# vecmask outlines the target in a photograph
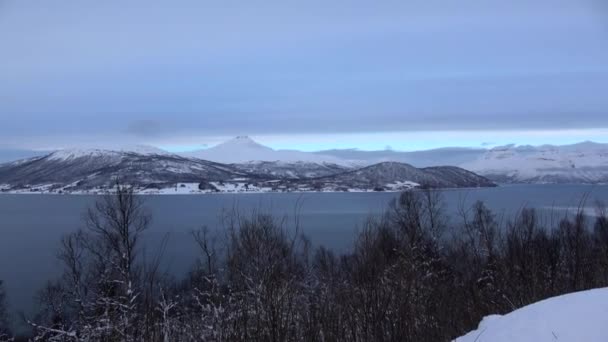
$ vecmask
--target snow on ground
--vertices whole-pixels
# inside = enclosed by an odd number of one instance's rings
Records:
[[[395,181],[397,182],[393,183],[386,184],[387,189],[390,190],[401,190],[408,189],[420,186],[420,184],[410,181]]]
[[[243,182],[225,182],[221,183],[217,182],[210,182],[210,184],[214,186],[219,192],[226,193],[245,193],[250,192],[254,193],[267,192],[271,192],[273,191],[271,187],[263,187],[255,186],[249,183]]]
[[[569,294],[548,299],[525,307],[503,316],[495,315],[487,317],[481,322],[477,330],[471,332],[463,337],[457,338],[454,342],[551,342],[555,341],[564,342],[608,342],[608,288],[597,289]]]
[[[251,193],[274,193],[293,192],[298,193],[321,192],[329,193],[342,192],[351,192],[355,193],[368,192],[377,192],[373,189],[365,189],[357,188],[339,189],[332,187],[325,187],[318,189],[305,186],[299,186],[296,188],[289,188],[285,186],[274,187],[272,181],[267,181],[265,186],[257,186],[244,182],[225,182],[221,184],[218,182],[210,182],[217,190],[208,189],[200,190],[199,183],[179,183],[175,186],[167,187],[160,189],[151,188],[147,189],[135,189],[135,193],[139,195],[185,195],[208,194],[232,194],[236,193],[240,194]],[[54,184],[40,186],[34,186],[16,189],[0,186],[0,194],[17,194],[82,195],[96,195],[107,194],[112,189],[102,188],[95,188],[84,190],[75,190],[69,186],[61,187]],[[386,188],[384,192],[400,192],[406,188]]]

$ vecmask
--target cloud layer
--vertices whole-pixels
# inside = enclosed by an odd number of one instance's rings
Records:
[[[90,3],[62,0],[47,2],[9,0],[0,2],[0,145],[42,148],[71,142],[112,140],[177,143],[191,137],[235,135],[320,134],[409,131],[582,129],[608,127],[608,27],[605,7],[595,0],[487,1],[361,1],[155,1],[109,1]]]

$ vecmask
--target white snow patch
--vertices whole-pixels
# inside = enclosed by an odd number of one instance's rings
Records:
[[[548,299],[525,307],[503,316],[496,315],[487,317],[481,322],[478,329],[456,339],[455,342],[551,342],[555,341],[564,342],[608,342],[608,288],[597,289],[569,294]]]
[[[390,190],[396,191],[397,190],[401,190],[414,188],[420,186],[420,184],[410,181],[395,181],[397,182],[386,184],[385,186]]]

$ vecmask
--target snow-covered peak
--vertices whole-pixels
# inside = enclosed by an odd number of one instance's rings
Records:
[[[209,149],[207,150],[220,150],[241,149],[245,148],[248,149],[258,149],[268,151],[273,151],[271,148],[260,144],[251,138],[247,136],[238,136],[234,138]]]
[[[215,146],[207,149],[181,154],[187,157],[192,157],[222,163],[245,163],[261,161],[268,162],[298,162],[331,163],[343,165],[350,162],[335,157],[306,152],[291,150],[275,150],[259,143],[247,136],[239,136]]]
[[[503,176],[507,180],[519,182],[583,182],[587,183],[604,182],[608,177],[608,144],[602,144],[591,142],[583,142],[578,144],[558,146],[552,145],[531,146],[527,145],[523,146],[508,145],[491,149],[474,161],[459,165],[464,168],[484,175]]]
[[[102,149],[87,149],[71,148],[69,149],[64,149],[56,151],[50,154],[47,159],[50,160],[59,160],[57,161],[71,160],[86,157],[94,157],[113,156],[117,156],[121,152]]]
[[[504,316],[495,315],[487,317],[481,322],[477,330],[455,340],[454,342],[515,342],[564,341],[604,342],[608,340],[608,326],[605,321],[608,316],[608,288],[597,289],[569,294],[552,298],[533,304],[512,312]]]
[[[134,153],[145,155],[166,155],[170,153],[162,149],[153,146],[147,145],[133,145],[131,146],[125,146],[115,149],[110,149],[112,150],[121,152]]]
[[[48,157],[49,160],[67,160],[85,157],[117,157],[124,153],[133,153],[145,155],[164,155],[169,153],[161,149],[152,146],[144,145],[134,145],[132,146],[125,146],[117,148],[70,148],[58,150],[52,153]]]

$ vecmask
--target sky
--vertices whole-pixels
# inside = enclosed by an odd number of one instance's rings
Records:
[[[482,147],[509,144],[563,144],[586,140],[608,142],[608,6],[603,0],[471,0],[299,1],[279,0],[217,1],[195,0],[68,1],[0,0],[0,150],[43,150],[79,146],[148,144],[174,151],[208,147],[236,135],[248,135],[274,148],[314,150],[341,148],[416,150],[446,146]]]

